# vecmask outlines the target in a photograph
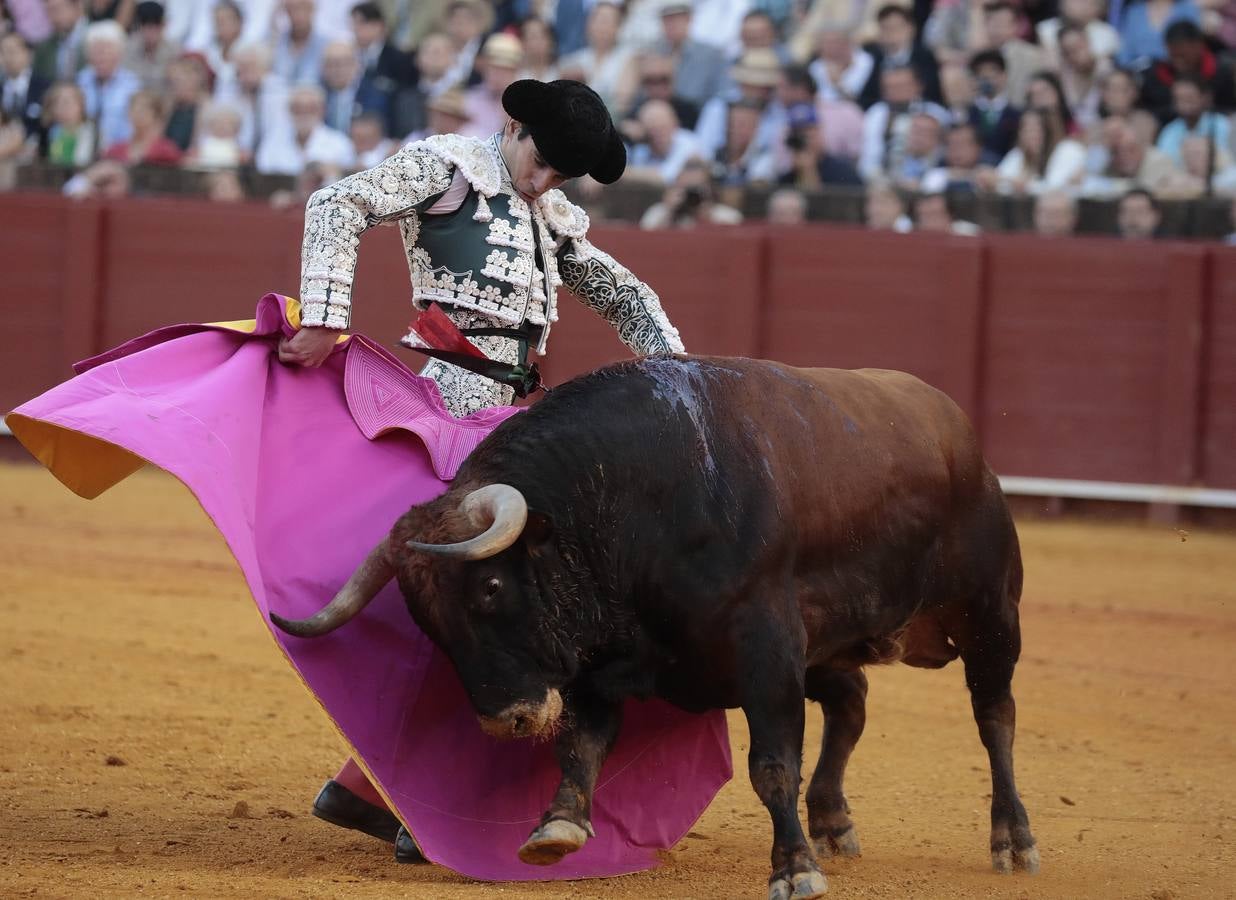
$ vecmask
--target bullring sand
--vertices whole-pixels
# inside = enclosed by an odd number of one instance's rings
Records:
[[[386,845],[324,824],[306,813],[313,794],[343,756],[340,741],[267,636],[224,545],[186,490],[162,472],[143,471],[95,502],[81,501],[35,466],[3,464],[0,473],[0,739],[0,896],[406,897],[763,898],[771,836],[768,820],[745,776],[747,733],[741,714],[729,716],[737,773],[695,827],[655,871],[605,881],[479,885],[440,868],[396,866]],[[958,664],[933,672],[897,667],[872,670],[867,731],[851,763],[847,790],[865,853],[860,861],[826,864],[832,898],[1188,898],[1236,896],[1236,534],[1122,524],[1030,521],[1019,523],[1028,574],[1022,608],[1024,651],[1013,687],[1018,702],[1017,775],[1044,858],[1039,877],[992,875],[986,847],[990,782]],[[807,775],[819,749],[821,717],[813,706],[807,716]]]

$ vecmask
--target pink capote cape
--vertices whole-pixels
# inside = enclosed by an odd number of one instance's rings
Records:
[[[149,461],[186,483],[224,537],[276,642],[430,860],[477,879],[509,880],[611,876],[654,867],[658,853],[680,840],[732,773],[724,714],[690,715],[659,701],[628,703],[621,735],[599,778],[592,820],[597,834],[582,850],[547,868],[525,865],[515,855],[552,798],[559,776],[550,743],[500,742],[483,734],[450,662],[413,624],[394,583],[384,589],[357,619],[330,635],[306,641],[270,627],[268,611],[304,618],[322,606],[407,508],[442,493],[462,461],[515,407],[487,409],[459,421],[447,413],[436,388],[362,335],[342,340],[320,370],[283,366],[274,354],[279,336],[294,333],[297,303],[270,293],[260,300],[255,321],[166,327],[75,366],[78,376],[16,409],[6,420],[16,437],[71,490],[92,499]]]

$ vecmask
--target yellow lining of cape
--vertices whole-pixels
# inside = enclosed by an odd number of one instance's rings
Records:
[[[93,499],[143,466],[149,464],[175,477],[175,475],[143,458],[108,442],[74,431],[68,427],[46,423],[21,415],[10,415],[5,420],[23,445],[59,480],[75,493],[87,499]],[[294,675],[325,715],[330,725],[390,810],[412,835],[412,829],[402,818],[388,793],[301,674],[284,647],[277,639],[263,618],[264,631],[288,664]],[[204,513],[210,518],[201,501],[188,485],[177,477],[177,481],[187,488]],[[229,545],[228,550],[243,577],[243,569]],[[255,601],[254,608],[262,615]]]
[[[18,414],[9,414],[4,420],[15,436],[50,473],[77,495],[89,500],[94,499],[147,464],[154,465],[150,461],[116,445],[71,429]],[[263,619],[263,631],[274,644],[298,680],[325,715],[330,725],[387,806],[411,834],[412,830],[399,814],[390,796],[300,673],[287,652]],[[252,334],[256,328],[256,319],[205,324]],[[293,327],[300,328],[299,301],[284,296],[286,317]],[[177,478],[188,490],[204,513],[210,518],[199,498],[181,479]],[[243,569],[229,545],[228,550],[243,576]],[[338,338],[337,344],[347,340],[349,335],[345,333]]]
[[[247,333],[253,333],[256,328],[256,319],[235,320],[207,323],[203,323],[209,326]],[[285,306],[285,315],[289,324],[296,329],[300,329],[300,305],[298,300],[284,296]],[[348,339],[349,335],[345,332],[341,332],[335,343],[341,343]]]
[[[145,465],[147,461],[116,445],[65,427],[48,423],[19,414],[10,414],[4,418],[12,433],[50,473],[77,495],[89,500],[95,498]]]
[[[16,437],[49,472],[74,493],[86,499],[94,499],[144,466],[147,461],[118,446],[63,426],[53,425],[18,413],[5,416],[5,422]],[[250,334],[256,331],[256,319],[205,323],[206,326]],[[300,304],[295,298],[283,297],[285,304],[285,317],[294,328],[300,328]],[[342,343],[350,337],[342,332],[335,343]]]

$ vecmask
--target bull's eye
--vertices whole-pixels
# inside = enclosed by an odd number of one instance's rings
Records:
[[[491,599],[502,589],[502,583],[500,579],[496,577],[491,577],[485,581],[485,593],[486,599]]]

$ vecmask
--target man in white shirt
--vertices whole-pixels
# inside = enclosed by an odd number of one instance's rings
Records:
[[[751,5],[749,0],[694,0],[693,7],[694,14],[691,26],[691,38],[697,41],[714,46],[729,55],[735,55],[741,52],[739,37],[742,21]]]
[[[818,85],[821,99],[828,101],[844,100],[857,101],[874,68],[874,60],[871,54],[855,44],[848,31],[838,26],[826,25],[816,35],[816,58],[811,61],[808,68]]]
[[[351,24],[350,13],[357,0],[316,0],[314,30],[323,35],[329,40],[333,40],[349,36],[351,32]]]
[[[355,45],[349,40],[333,40],[324,50],[322,64],[322,83],[326,99],[326,124],[338,132],[347,133],[354,115],[359,112],[356,88],[360,71]]]
[[[270,71],[271,51],[266,45],[250,44],[238,48],[234,55],[235,77],[220,82],[214,95],[217,101],[233,104],[242,111],[242,125],[238,140],[244,153],[251,157],[267,137],[285,125],[287,117],[287,87],[281,79]]]
[[[282,0],[287,17],[287,26],[275,40],[272,70],[289,84],[317,84],[321,78],[322,58],[329,39],[315,28],[316,0]]]
[[[168,38],[189,50],[204,52],[210,48],[215,38],[214,9],[220,0],[165,0],[164,5],[166,13],[166,33]],[[232,0],[240,11],[243,24],[238,40],[239,44],[267,43],[271,37],[278,0]]]
[[[299,174],[309,162],[327,163],[342,168],[350,165],[354,157],[353,147],[348,137],[328,127],[325,123],[325,93],[317,85],[301,85],[292,89],[289,99],[290,124],[276,130],[263,140],[258,150],[255,162],[256,168],[264,174]]]
[[[99,148],[105,150],[111,145],[128,139],[132,129],[128,117],[128,102],[141,86],[139,78],[121,65],[126,41],[124,30],[114,20],[104,20],[91,24],[87,29],[85,43],[88,66],[77,74],[77,83],[85,96],[87,116],[97,123]]]
[[[881,76],[881,93],[884,99],[871,106],[864,115],[863,130],[863,148],[858,165],[859,173],[865,180],[889,176],[896,168],[904,153],[911,120],[916,114],[926,113],[946,125],[951,117],[943,107],[922,99],[922,87],[916,72],[910,65],[883,69]]]
[[[1112,25],[1100,20],[1101,10],[1098,0],[1061,0],[1060,15],[1040,22],[1036,27],[1038,42],[1051,56],[1054,62],[1059,63],[1061,56],[1058,38],[1060,29],[1064,24],[1071,24],[1083,30],[1088,40],[1093,54],[1100,59],[1111,59],[1120,47],[1120,34]]]
[[[672,106],[664,100],[648,100],[640,109],[637,117],[644,134],[644,140],[634,145],[630,154],[626,179],[665,184],[673,183],[686,162],[693,157],[701,156],[699,146],[693,133],[681,127]]]

